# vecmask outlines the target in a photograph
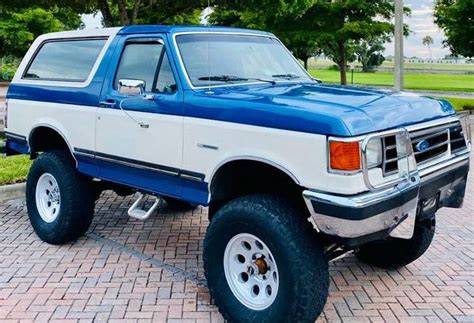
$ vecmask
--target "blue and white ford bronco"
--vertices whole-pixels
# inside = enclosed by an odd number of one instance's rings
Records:
[[[363,262],[385,268],[404,266],[421,256],[431,243],[435,230],[435,212],[442,207],[461,208],[469,169],[470,133],[468,119],[457,115],[448,102],[410,94],[322,84],[308,75],[298,62],[273,34],[258,31],[224,28],[164,26],[130,26],[121,28],[55,33],[39,37],[25,56],[8,90],[7,103],[6,154],[29,154],[34,161],[27,179],[26,197],[29,217],[34,230],[42,240],[54,244],[68,243],[83,235],[92,221],[95,201],[102,190],[111,189],[122,195],[136,194],[137,200],[129,209],[129,216],[144,220],[150,216],[161,198],[173,207],[209,206],[210,223],[204,243],[204,267],[210,291],[224,317],[231,321],[312,321],[320,314],[326,301],[329,283],[328,262],[352,251]],[[157,202],[145,210],[141,198],[150,194]]]

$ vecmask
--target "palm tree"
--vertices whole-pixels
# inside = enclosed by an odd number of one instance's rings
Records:
[[[422,40],[423,45],[428,47],[430,57],[431,67],[432,69],[432,59],[431,46],[434,42],[433,38],[430,35],[426,35]]]

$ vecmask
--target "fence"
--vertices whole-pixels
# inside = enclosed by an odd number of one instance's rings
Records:
[[[435,64],[432,66],[428,64],[418,64],[406,63],[403,70],[407,73],[420,74],[446,74],[459,75],[474,74],[474,64],[470,64],[451,66],[447,65]],[[324,60],[320,60],[310,59],[308,62],[308,69],[337,69],[336,64],[330,61]],[[394,73],[394,66],[389,66],[385,65],[374,67],[369,67],[370,71],[377,72]],[[362,68],[359,64],[355,64],[354,71],[361,72]],[[349,65],[347,70],[350,70]]]

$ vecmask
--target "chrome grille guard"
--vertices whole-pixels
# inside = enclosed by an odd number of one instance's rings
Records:
[[[414,158],[414,154],[411,142],[409,131],[405,128],[391,130],[367,135],[361,144],[362,170],[364,183],[370,191],[378,191],[386,189],[416,181],[419,176],[416,166],[413,170],[410,167],[410,158]],[[395,136],[396,140],[397,160],[399,164],[398,171],[398,177],[381,183],[382,184],[373,184],[370,178],[369,173],[367,151],[367,147],[372,140],[380,140],[388,136]],[[405,169],[401,166],[405,165]]]

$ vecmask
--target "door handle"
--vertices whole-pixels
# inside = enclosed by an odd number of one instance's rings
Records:
[[[144,122],[139,122],[139,126],[142,128],[147,129],[149,128],[149,124],[143,123]]]
[[[101,101],[99,102],[100,106],[104,107],[105,108],[111,108],[115,107],[116,103],[116,101],[112,99],[108,99],[104,101]]]

